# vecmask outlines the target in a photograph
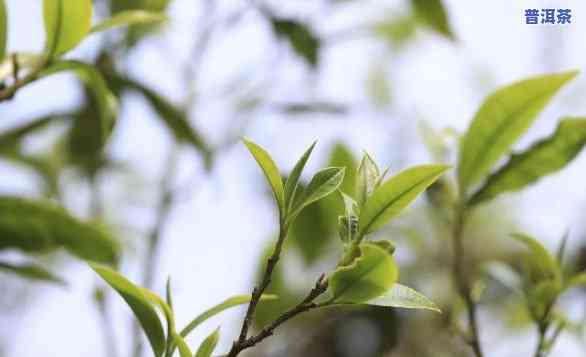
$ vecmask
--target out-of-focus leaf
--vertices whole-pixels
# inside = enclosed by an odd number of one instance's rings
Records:
[[[414,36],[416,32],[416,22],[413,16],[402,16],[404,17],[391,18],[385,19],[375,24],[373,30],[376,35],[393,46],[399,47],[409,42]]]
[[[164,14],[140,10],[128,10],[116,14],[91,28],[90,33],[99,32],[119,27],[128,26],[139,24],[146,24],[166,21],[169,18]]]
[[[0,271],[4,271],[10,273],[18,275],[27,279],[46,282],[55,283],[62,285],[66,285],[65,281],[51,272],[40,266],[35,264],[27,264],[17,265],[4,262],[0,261]]]
[[[198,151],[202,156],[207,167],[210,167],[212,162],[212,151],[208,144],[205,140],[190,123],[185,112],[181,110],[155,91],[136,81],[116,74],[108,74],[108,78],[115,85],[125,89],[134,91],[142,95],[150,104],[157,113],[159,117],[177,140],[184,142],[190,145]]]
[[[392,255],[386,250],[377,245],[366,243],[360,246],[360,256],[356,258],[348,265],[338,267],[334,272],[329,279],[329,289],[335,303],[362,303],[381,296],[397,282],[399,271]]]
[[[506,165],[490,176],[482,188],[469,200],[473,205],[493,198],[504,192],[520,190],[545,176],[560,170],[573,160],[580,152],[586,143],[586,119],[566,119],[561,121],[553,135],[537,143],[525,151],[514,155],[510,158]]]
[[[577,75],[577,71],[540,76],[517,82],[496,91],[487,98],[476,114],[466,134],[461,141],[458,171],[458,179],[462,191],[466,192],[470,186],[481,180],[492,168],[498,161],[525,132],[532,124],[543,109],[557,92],[569,81]]]
[[[227,299],[221,303],[205,311],[199,315],[189,323],[186,327],[181,330],[180,334],[182,337],[186,337],[197,327],[202,323],[208,319],[230,308],[241,305],[249,303],[251,299],[251,295],[237,295]],[[260,301],[267,301],[276,300],[278,296],[272,295],[268,295],[266,294],[261,296]]]
[[[580,286],[586,286],[586,273],[579,273],[569,278],[567,282],[566,283],[566,288],[570,288]]]
[[[22,154],[16,150],[2,150],[0,145],[0,159],[4,159],[21,166],[33,170],[39,177],[44,185],[45,193],[48,197],[56,196],[59,191],[59,172],[61,168],[56,165],[49,156],[35,156]]]
[[[10,76],[15,72],[15,61],[20,71],[25,70],[29,70],[37,68],[43,63],[44,57],[38,54],[34,53],[27,53],[19,52],[17,53],[13,53],[11,56],[7,57],[2,61],[0,61],[0,81],[4,80]]]
[[[375,161],[371,158],[369,154],[365,152],[361,162],[358,168],[358,172],[356,194],[356,199],[359,206],[361,206],[366,202],[367,198],[371,195],[379,181],[380,173],[378,166]]]
[[[371,102],[377,109],[381,109],[388,105],[391,101],[391,87],[387,77],[387,73],[382,65],[376,65],[369,69],[365,84],[365,90]]]
[[[353,197],[355,196],[355,191],[357,167],[358,166],[357,161],[352,152],[343,142],[339,142],[334,145],[330,154],[327,166],[332,167],[345,167],[346,169],[345,176],[340,188],[343,192]],[[333,200],[337,201],[339,200],[335,199]]]
[[[180,354],[180,357],[193,357],[193,354],[184,339],[180,335],[176,334],[174,336],[174,341]]]
[[[319,39],[309,28],[306,24],[293,20],[272,18],[271,21],[272,28],[275,34],[279,37],[286,39],[290,44],[298,55],[305,59],[307,63],[314,67],[318,64],[320,47],[321,43]]]
[[[8,248],[17,248],[26,252],[37,253],[45,252],[62,246],[72,253],[84,259],[107,263],[115,262],[117,254],[117,246],[112,238],[101,228],[92,224],[82,222],[70,215],[64,210],[48,202],[43,202],[13,197],[1,196],[0,201],[0,250]]]
[[[171,309],[173,309],[172,288],[171,290],[171,279],[169,276],[166,283],[166,302]]]
[[[323,102],[310,102],[306,103],[293,103],[281,105],[276,105],[277,109],[289,115],[295,115],[314,114],[318,113],[323,114],[342,115],[347,113],[347,109],[344,105],[335,103]]]
[[[385,294],[375,299],[368,301],[367,304],[371,305],[402,308],[411,309],[425,309],[441,313],[441,311],[435,303],[422,294],[409,287],[396,283],[395,283]]]
[[[454,39],[454,35],[449,23],[447,12],[441,0],[411,0],[412,5],[416,15],[424,24],[440,34],[452,40]]]
[[[530,255],[526,257],[526,262],[530,281],[533,283],[538,283],[544,280],[556,279],[557,280],[561,279],[561,270],[556,260],[538,240],[525,234],[516,233],[511,236],[517,240],[525,244],[530,251]]]
[[[118,292],[132,310],[134,314],[139,321],[149,341],[155,356],[160,357],[165,350],[165,334],[160,320],[155,309],[152,304],[150,299],[144,294],[143,290],[116,272],[103,266],[91,264],[92,269],[106,281],[112,288]]]
[[[83,83],[91,90],[98,107],[100,123],[99,124],[99,130],[94,134],[99,138],[99,142],[102,146],[105,145],[113,129],[117,115],[118,105],[116,98],[111,92],[99,71],[93,66],[77,61],[67,60],[69,61],[58,61],[53,64],[40,75],[46,76],[65,71],[73,71]]]
[[[91,25],[93,9],[91,0],[44,0],[44,21],[46,36],[46,50],[49,57],[59,56],[76,47],[86,36],[89,32]]]
[[[300,176],[317,142],[313,142],[296,164],[288,177],[286,181],[284,190],[285,194],[285,204],[287,205],[287,209],[289,209],[294,201],[298,186]]]
[[[199,347],[194,357],[211,357],[218,343],[220,336],[219,329],[217,329],[205,339]]]
[[[3,61],[6,55],[8,27],[8,19],[6,7],[5,0],[0,0],[0,62]]]
[[[427,188],[441,176],[450,167],[445,165],[422,165],[408,169],[389,179],[376,189],[364,204],[361,209],[359,221],[360,232],[358,237],[360,237],[379,229],[395,217],[423,192]]]
[[[306,265],[310,265],[318,261],[322,254],[326,253],[328,249],[328,245],[335,232],[335,227],[333,224],[336,218],[330,213],[329,206],[326,204],[324,199],[304,208],[297,217],[291,227],[288,242],[298,250]],[[328,196],[326,199],[332,197]]]
[[[255,159],[262,170],[267,180],[270,185],[278,205],[281,217],[283,218],[286,211],[285,206],[285,196],[284,187],[281,175],[276,165],[270,155],[261,147],[247,138],[243,138],[243,140],[248,149]]]
[[[18,126],[0,133],[0,150],[5,149],[11,149],[20,144],[21,140],[28,135],[35,133],[45,128],[50,124],[68,116],[68,114],[61,115],[60,113],[55,115],[50,115],[38,118],[28,122],[28,123]]]
[[[563,288],[559,280],[544,280],[528,288],[527,295],[527,302],[530,313],[534,321],[540,321],[544,319],[556,301]]]
[[[294,219],[301,210],[305,207],[329,195],[337,190],[341,184],[344,178],[345,168],[330,167],[320,170],[311,180],[300,199],[296,202],[288,219]]]
[[[514,270],[507,264],[495,261],[488,263],[484,266],[484,269],[488,275],[512,291],[518,291],[521,286],[521,281],[518,273]]]

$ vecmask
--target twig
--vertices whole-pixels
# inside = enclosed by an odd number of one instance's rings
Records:
[[[21,78],[18,77],[18,72],[20,69],[20,65],[18,62],[17,54],[12,55],[13,66],[13,70],[14,82],[9,86],[1,90],[0,91],[0,102],[12,99],[15,95],[18,90],[27,85],[38,79],[40,75],[50,62],[46,60],[43,61],[33,69],[25,76]]]
[[[285,312],[277,318],[270,324],[262,329],[259,333],[251,337],[242,339],[235,341],[227,357],[236,357],[241,352],[248,348],[253,347],[268,337],[272,336],[278,327],[289,320],[302,313],[328,305],[325,303],[318,304],[314,301],[327,290],[328,284],[324,274],[322,274],[311,291],[309,293],[299,304]]]
[[[472,297],[468,280],[463,268],[463,259],[465,252],[463,240],[463,231],[465,223],[465,217],[466,209],[464,203],[459,203],[455,213],[455,218],[453,226],[453,273],[458,292],[464,301],[467,313],[468,323],[470,334],[465,340],[472,349],[476,357],[483,357],[482,349],[479,337],[479,331],[477,317],[477,305]]]

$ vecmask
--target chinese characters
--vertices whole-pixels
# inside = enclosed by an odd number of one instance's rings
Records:
[[[557,25],[555,24],[563,25],[572,23],[572,9],[558,9],[548,8],[546,9],[525,9],[525,23],[529,25],[535,25],[539,24],[548,25]]]

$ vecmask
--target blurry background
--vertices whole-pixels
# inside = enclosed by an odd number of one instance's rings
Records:
[[[450,27],[425,27],[409,1],[323,0],[242,1],[236,0],[94,0],[97,19],[127,8],[165,8],[171,19],[164,25],[96,35],[67,56],[96,63],[120,98],[121,112],[105,155],[97,158],[90,139],[62,144],[71,130],[92,131],[93,104],[73,76],[61,75],[42,80],[20,91],[14,100],[0,105],[0,131],[46,115],[64,118],[25,141],[24,154],[30,161],[0,156],[0,193],[54,198],[80,217],[105,221],[124,246],[119,270],[131,279],[162,294],[167,276],[172,277],[179,326],[229,295],[249,292],[276,229],[275,207],[258,168],[237,138],[245,134],[269,150],[285,175],[312,140],[320,140],[305,173],[330,164],[352,166],[365,149],[394,173],[412,164],[442,161],[453,163],[458,137],[467,127],[482,99],[497,87],[534,74],[585,68],[586,4],[582,1],[444,1]],[[293,321],[249,356],[466,356],[469,350],[450,333],[452,321],[448,236],[438,211],[422,199],[383,233],[396,242],[403,281],[426,293],[445,310],[444,315],[376,308],[345,309],[312,313]],[[122,300],[109,292],[86,265],[62,252],[39,258],[68,282],[67,287],[31,283],[3,274],[0,279],[0,356],[132,356],[132,315]],[[472,246],[470,261],[509,260],[514,249],[507,234],[521,230],[536,236],[554,251],[565,231],[570,231],[569,259],[575,270],[584,269],[586,252],[586,155],[581,155],[565,171],[547,178],[523,193],[506,195],[477,211],[466,234]],[[328,201],[310,208],[295,226],[278,278],[271,288],[281,299],[260,309],[259,324],[297,300],[320,274],[334,265],[340,252],[335,231],[337,203]],[[488,279],[480,313],[483,342],[489,356],[529,356],[536,336],[518,303],[502,285]],[[10,51],[39,52],[43,46],[42,1],[10,0]],[[526,137],[521,147],[553,131],[561,115],[586,115],[586,77],[584,73],[555,99]],[[239,329],[243,309],[235,309],[209,321],[188,339],[193,346],[217,326],[222,326],[221,351],[226,350]],[[572,25],[534,26],[525,25],[525,8],[572,8]],[[584,356],[586,351],[584,332],[577,328],[563,335],[551,355]],[[568,318],[578,323],[586,318],[585,292],[575,291],[563,297]],[[198,135],[179,145],[166,118],[187,117]],[[1,252],[4,259],[15,261],[27,260],[21,253]],[[71,126],[72,118],[87,118],[88,126]],[[102,311],[95,300],[106,292]]]

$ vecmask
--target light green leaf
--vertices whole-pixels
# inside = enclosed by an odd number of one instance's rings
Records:
[[[4,262],[0,261],[0,272],[3,271],[15,274],[27,279],[38,281],[48,282],[55,283],[62,285],[66,285],[65,281],[51,272],[40,266],[35,264],[25,264],[17,265]]]
[[[5,0],[0,0],[0,64],[6,56],[7,43],[8,31],[8,20],[7,11],[6,7]]]
[[[296,164],[286,181],[284,191],[285,189],[285,202],[289,210],[294,202],[298,186],[300,176],[317,142],[313,142],[312,144],[303,155]]]
[[[550,311],[563,289],[560,280],[543,280],[533,286],[530,286],[527,291],[527,302],[530,313],[534,321],[542,321]]]
[[[406,170],[391,178],[378,187],[367,200],[361,209],[359,220],[360,233],[359,237],[363,236],[379,229],[395,217],[414,200],[428,187],[440,177],[450,167],[445,165],[421,165]]]
[[[195,355],[195,357],[211,357],[213,352],[215,349],[218,343],[220,335],[219,330],[219,328],[218,328],[204,340],[198,349]]]
[[[520,242],[525,244],[530,251],[530,255],[526,257],[525,261],[527,265],[526,267],[528,271],[530,281],[533,283],[538,283],[544,280],[552,279],[559,280],[561,279],[561,270],[554,256],[536,239],[524,234],[516,233],[511,236]]]
[[[241,305],[249,303],[251,299],[251,295],[237,295],[227,299],[221,303],[205,311],[190,322],[180,333],[181,337],[186,337],[197,327],[202,323],[208,319],[230,308]],[[278,298],[274,295],[262,295],[260,301],[266,301],[275,300]]]
[[[356,199],[359,206],[362,206],[367,199],[374,190],[376,186],[379,181],[380,173],[378,166],[366,151],[358,168],[358,174],[356,186]]]
[[[566,283],[566,289],[581,286],[586,286],[586,272],[584,272],[575,275],[569,278]]]
[[[0,196],[0,250],[15,248],[31,253],[43,253],[62,246],[72,253],[84,259],[107,263],[115,262],[117,254],[117,245],[107,232],[98,226],[80,221],[67,213],[66,211],[50,202],[32,200],[7,196]]]
[[[165,334],[160,320],[155,309],[152,304],[151,297],[145,295],[144,290],[131,282],[116,272],[106,267],[95,264],[90,264],[93,270],[99,275],[115,290],[116,290],[131,308],[147,336],[155,356],[160,357],[165,350]]]
[[[511,147],[526,131],[532,124],[539,114],[561,88],[579,73],[576,71],[540,76],[517,82],[498,90],[488,97],[477,112],[466,134],[461,141],[459,156],[458,177],[461,190],[465,192],[473,185],[485,177],[504,154],[508,153]]]
[[[173,302],[171,284],[171,279],[169,276],[166,283],[166,302],[168,306],[172,309],[173,309]]]
[[[344,179],[339,189],[352,197],[355,197],[355,192],[357,168],[357,161],[354,157],[352,152],[343,142],[338,142],[333,147],[328,160],[327,166],[332,167],[342,167],[346,168]],[[335,198],[334,201],[338,201]]]
[[[139,24],[144,24],[167,21],[168,17],[166,15],[159,13],[142,10],[128,10],[126,11],[120,12],[107,19],[91,28],[91,33],[100,32],[118,27],[129,26]]]
[[[371,305],[402,308],[411,309],[425,309],[441,313],[441,310],[430,300],[427,297],[411,288],[397,283],[395,283],[385,294],[375,299],[368,301],[367,304]]]
[[[356,258],[348,265],[338,267],[334,272],[329,279],[329,288],[335,303],[362,303],[378,297],[384,294],[398,279],[399,271],[392,255],[386,249],[374,244],[366,243],[359,246],[361,255]]]
[[[277,203],[282,218],[284,218],[285,210],[285,195],[283,182],[279,171],[271,156],[261,147],[247,138],[243,138],[243,140],[248,149],[264,172],[265,176],[271,187]]]
[[[334,192],[339,188],[343,181],[345,172],[345,168],[330,167],[321,170],[315,174],[300,199],[295,202],[292,211],[289,216],[289,220],[293,220],[303,208],[325,197]]]
[[[92,92],[99,108],[100,126],[100,131],[95,134],[99,136],[102,147],[106,143],[112,131],[117,116],[118,106],[116,98],[110,90],[99,71],[94,67],[82,62],[69,60],[67,61],[59,61],[54,63],[41,74],[41,76],[47,76],[65,71],[73,71],[78,77]]]
[[[47,54],[50,58],[62,55],[74,48],[84,39],[89,32],[91,25],[93,9],[91,0],[44,0],[44,21],[46,36],[46,48]]]
[[[470,200],[471,204],[477,204],[491,199],[504,192],[520,190],[547,175],[561,170],[578,155],[586,143],[586,119],[565,119],[560,122],[556,131],[552,136],[537,143],[522,153],[516,154],[511,157],[506,165],[490,176],[482,187]]]
[[[174,334],[174,341],[177,346],[178,349],[180,354],[180,357],[193,357],[193,354],[184,339],[180,335],[176,334]]]
[[[411,0],[412,5],[416,15],[423,23],[442,35],[450,39],[454,40],[454,35],[450,27],[447,12],[441,0]]]

